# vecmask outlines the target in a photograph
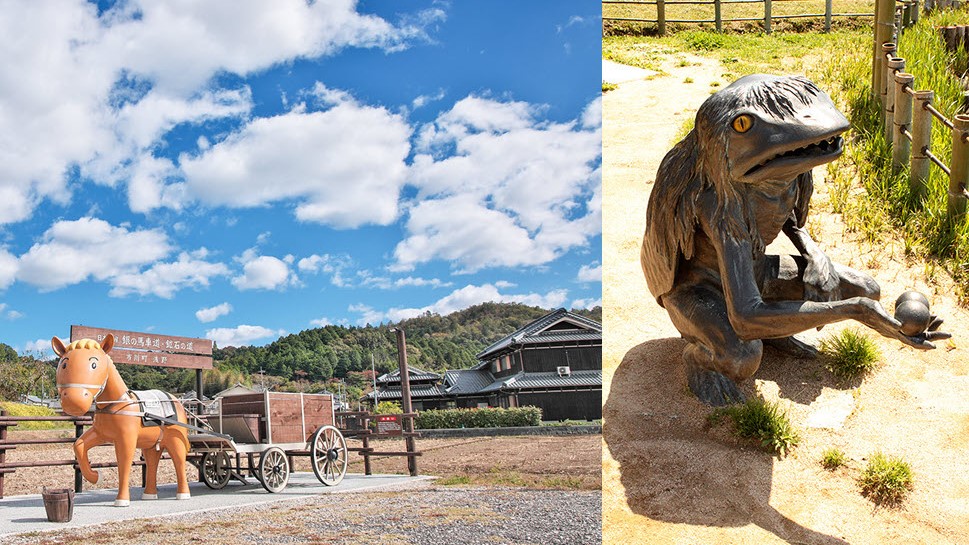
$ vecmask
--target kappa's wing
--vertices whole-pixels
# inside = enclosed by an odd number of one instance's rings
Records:
[[[655,183],[650,195],[646,215],[646,229],[641,250],[641,263],[650,292],[658,299],[672,289],[680,256],[690,259],[693,255],[693,241],[697,222],[696,200],[704,185],[696,167],[697,152],[695,132],[691,133],[666,154],[658,170]]]

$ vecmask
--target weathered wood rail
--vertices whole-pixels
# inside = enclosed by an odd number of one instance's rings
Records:
[[[949,177],[948,200],[947,206],[950,219],[954,221],[961,220],[966,214],[969,180],[969,115],[957,114],[951,120],[933,106],[935,92],[931,90],[915,90],[915,75],[905,72],[905,58],[898,56],[898,41],[904,29],[918,19],[918,4],[898,6],[895,0],[876,0],[875,53],[873,64],[873,90],[877,90],[882,105],[881,114],[886,140],[891,146],[893,169],[900,171],[909,164],[910,190],[917,200],[925,194],[932,164],[940,169]],[[951,133],[951,157],[948,165],[931,150],[931,135],[934,121],[941,123]],[[957,47],[967,40],[965,30],[949,33],[940,28],[943,38],[953,33],[952,47]],[[934,3],[935,7],[949,7]],[[954,0],[949,5],[959,6]]]
[[[628,17],[615,17],[603,16],[603,21],[655,23],[659,34],[666,35],[666,23],[714,23],[717,32],[722,32],[724,23],[762,21],[765,33],[772,33],[774,20],[809,18],[823,18],[825,32],[830,32],[833,18],[860,18],[873,17],[872,13],[837,13],[833,11],[833,0],[825,0],[824,13],[776,15],[772,12],[774,3],[805,1],[803,0],[602,0],[602,5],[628,5],[655,6],[657,14],[655,19]],[[675,5],[708,5],[713,7],[712,19],[671,19],[666,17],[666,7]],[[763,17],[740,17],[726,18],[722,16],[723,6],[733,4],[763,4]]]

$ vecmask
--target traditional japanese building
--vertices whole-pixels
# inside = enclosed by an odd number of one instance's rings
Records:
[[[470,369],[446,371],[443,376],[411,367],[409,371],[412,403],[415,410],[450,408],[537,406],[542,409],[544,420],[561,420],[570,419],[589,420],[601,418],[602,364],[601,350],[602,331],[599,323],[562,309],[558,309],[528,324],[494,343],[478,354],[479,363]],[[401,395],[399,370],[378,378],[378,401],[400,401]],[[373,403],[372,393],[366,397]]]

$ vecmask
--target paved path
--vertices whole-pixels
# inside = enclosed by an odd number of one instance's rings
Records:
[[[394,491],[426,485],[433,477],[412,477],[400,475],[365,475],[348,474],[340,484],[334,487],[323,486],[312,473],[293,473],[286,489],[276,494],[267,493],[255,479],[249,479],[250,483],[246,485],[233,481],[224,490],[213,491],[201,483],[191,483],[192,499],[179,501],[175,500],[175,484],[160,485],[158,500],[140,500],[141,490],[132,487],[132,502],[129,508],[117,508],[113,506],[116,489],[86,491],[76,496],[72,520],[67,523],[52,523],[47,520],[42,497],[38,495],[16,496],[0,499],[0,538],[18,533],[57,530],[139,518],[152,518],[178,514],[195,513],[290,500],[323,494],[340,494],[379,490]]]

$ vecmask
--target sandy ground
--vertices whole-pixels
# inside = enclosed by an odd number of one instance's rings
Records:
[[[638,262],[646,205],[657,169],[683,119],[694,114],[722,70],[712,60],[678,54],[663,65],[664,75],[648,79],[623,77],[617,89],[604,94],[604,215],[604,354],[603,543],[785,543],[966,543],[969,538],[969,358],[964,347],[969,315],[951,299],[951,281],[942,273],[925,282],[929,265],[905,262],[900,243],[889,241],[874,248],[858,243],[844,230],[839,216],[827,213],[823,168],[815,172],[816,193],[810,231],[833,260],[870,272],[880,284],[888,306],[906,288],[925,292],[955,338],[931,352],[921,352],[878,337],[885,363],[860,384],[838,384],[819,362],[790,359],[768,350],[754,379],[743,386],[750,395],[756,390],[787,408],[803,439],[792,455],[781,460],[736,439],[722,428],[710,428],[705,422],[710,410],[690,395],[679,356],[684,345],[665,313],[649,294]],[[877,450],[906,459],[915,471],[915,488],[902,507],[878,507],[860,495],[856,480],[869,455]],[[805,427],[821,400],[852,394],[852,412],[842,426],[831,429]],[[851,458],[848,467],[830,473],[818,464],[822,450],[837,446]],[[812,342],[850,325],[842,322],[803,336]],[[772,253],[791,251],[773,246]]]
[[[447,477],[470,476],[470,483],[482,483],[527,486],[554,487],[564,486],[571,489],[598,490],[600,486],[601,435],[587,435],[570,437],[519,436],[448,439],[418,439],[416,448],[424,454],[418,460],[419,474]],[[40,493],[43,487],[54,488],[73,487],[73,469],[68,466],[19,469],[5,478],[5,496]],[[26,445],[9,452],[7,461],[72,460],[73,456],[70,444],[62,445]],[[373,460],[373,473],[407,473],[406,457],[378,457]],[[117,487],[117,470],[113,468],[100,469],[100,479],[96,485],[84,484],[85,489]],[[72,435],[73,431],[63,432],[11,432],[11,439],[22,439]],[[89,454],[93,463],[115,461],[112,447],[96,447]],[[382,451],[403,451],[405,447],[402,438],[374,441],[375,448]],[[163,460],[159,467],[159,483],[175,483],[175,476],[171,461]],[[364,473],[362,458],[351,452],[349,472]],[[310,471],[309,459],[297,456],[295,462],[297,471]],[[141,469],[133,469],[131,482],[134,487],[141,487]],[[197,471],[189,464],[188,479],[197,481]],[[350,441],[349,446],[360,446],[359,442]]]

